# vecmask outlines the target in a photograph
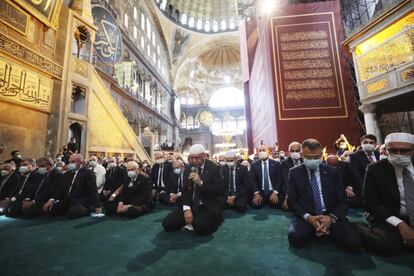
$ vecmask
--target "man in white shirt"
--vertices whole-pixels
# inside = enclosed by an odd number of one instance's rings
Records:
[[[414,135],[406,133],[393,133],[386,136],[385,143],[389,157],[369,166],[366,173],[363,194],[363,200],[366,211],[369,213],[371,228],[365,227],[359,224],[358,227],[363,239],[364,246],[368,249],[382,255],[393,256],[401,252],[404,246],[414,248],[414,170],[413,165],[414,141]]]
[[[91,156],[89,160],[89,165],[95,174],[96,176],[96,181],[98,193],[101,193],[103,186],[105,182],[106,169],[100,164],[97,156]]]

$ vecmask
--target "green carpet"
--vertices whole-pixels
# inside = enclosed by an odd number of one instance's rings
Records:
[[[160,207],[152,213],[135,220],[125,220],[108,217],[96,220],[85,218],[74,220],[42,218],[30,221],[0,217],[0,275],[227,275],[356,275],[414,275],[414,254],[405,251],[401,256],[394,258],[384,258],[364,253],[354,256],[343,253],[328,241],[313,242],[303,250],[290,248],[287,239],[287,230],[290,219],[287,213],[268,209],[258,210],[250,210],[244,215],[237,214],[232,211],[225,211],[225,221],[218,231],[209,237],[196,237],[191,233],[186,232],[170,233],[163,232],[161,222],[168,212],[168,208]],[[349,216],[351,220],[361,220],[361,215],[352,211]]]

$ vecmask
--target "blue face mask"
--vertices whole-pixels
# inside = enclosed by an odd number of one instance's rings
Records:
[[[319,159],[310,159],[304,158],[304,165],[310,170],[316,170],[319,166],[321,164],[321,160]]]

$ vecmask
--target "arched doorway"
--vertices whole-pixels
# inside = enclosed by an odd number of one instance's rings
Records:
[[[81,153],[82,138],[82,133],[83,129],[81,125],[79,123],[75,122],[70,125],[68,133],[68,142],[70,142],[71,138],[76,138],[76,141],[77,147]]]

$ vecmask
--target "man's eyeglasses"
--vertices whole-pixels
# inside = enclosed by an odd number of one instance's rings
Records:
[[[411,149],[387,149],[390,154],[394,154],[409,155],[413,152],[412,151]]]

